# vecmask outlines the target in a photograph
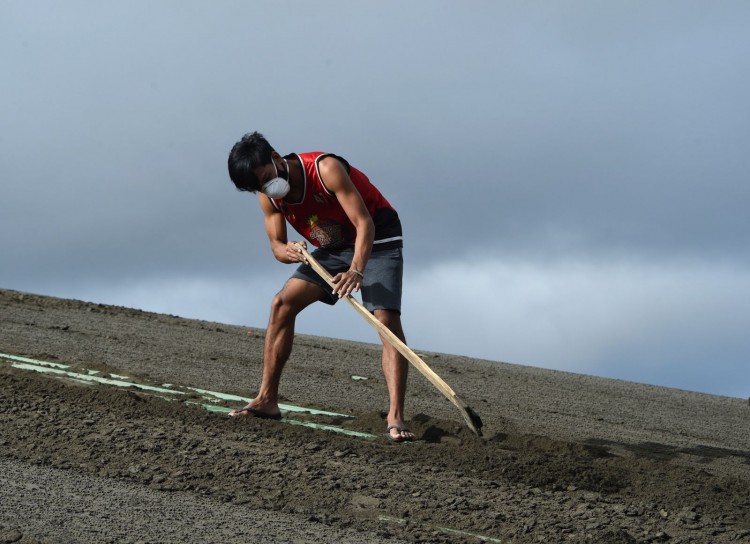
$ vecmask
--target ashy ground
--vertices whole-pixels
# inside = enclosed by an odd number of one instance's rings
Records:
[[[413,444],[394,444],[384,438],[386,393],[380,369],[380,346],[299,335],[281,387],[286,405],[284,422],[226,418],[225,409],[242,405],[235,397],[252,397],[260,376],[263,331],[0,289],[0,542],[42,543],[65,542],[484,542],[705,543],[750,542],[750,407],[748,401],[420,351],[421,357],[483,417],[484,437],[476,437],[464,426],[459,411],[416,371],[411,373],[407,400],[411,427],[421,439]]]

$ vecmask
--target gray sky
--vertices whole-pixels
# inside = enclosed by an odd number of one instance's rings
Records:
[[[439,351],[740,397],[750,396],[750,213],[750,153],[750,4],[744,1],[502,2],[269,2],[71,2],[0,1],[0,184],[0,287],[264,328],[271,299],[293,269],[273,261],[255,198],[235,191],[225,171],[230,147],[247,131],[261,130],[279,152],[332,151],[366,172],[399,211],[404,224],[406,267],[403,317],[408,340],[417,350]],[[375,333],[346,306],[312,308],[298,320],[298,332],[375,342]]]

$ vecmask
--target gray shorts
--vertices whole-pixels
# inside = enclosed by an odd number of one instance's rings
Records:
[[[400,313],[401,309],[403,265],[403,257],[401,248],[372,251],[365,270],[361,288],[362,304],[371,312],[377,309],[393,310]],[[333,276],[349,269],[354,253],[353,248],[330,250],[324,250],[319,248],[312,252],[312,256]],[[331,288],[309,265],[301,264],[291,277],[306,280],[323,288],[327,295],[321,300],[327,304],[333,305],[339,300],[337,296],[333,295]]]

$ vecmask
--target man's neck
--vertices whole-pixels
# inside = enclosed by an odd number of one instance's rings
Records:
[[[290,204],[295,204],[300,203],[304,195],[304,181],[305,177],[300,163],[296,156],[293,156],[286,160],[289,168],[289,176],[290,190],[288,194],[284,197],[284,201]]]

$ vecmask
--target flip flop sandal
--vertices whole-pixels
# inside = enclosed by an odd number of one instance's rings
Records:
[[[395,428],[399,433],[408,432],[412,432],[408,429],[394,424],[395,425],[389,425],[386,430],[385,435],[388,439],[394,442],[409,442],[414,440],[414,438],[395,437],[389,432]]]
[[[251,407],[245,407],[245,408],[233,410],[233,411],[229,413],[229,417],[234,417],[241,416],[244,412],[246,415],[242,417],[253,417],[261,419],[277,420],[277,421],[282,419],[282,414],[276,414],[274,415],[265,413]]]

